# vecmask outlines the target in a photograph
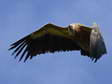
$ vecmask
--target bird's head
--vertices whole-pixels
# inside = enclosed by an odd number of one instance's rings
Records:
[[[81,26],[84,26],[81,24],[78,23],[74,24],[70,24],[68,28],[70,35],[74,35],[79,32],[81,31]]]

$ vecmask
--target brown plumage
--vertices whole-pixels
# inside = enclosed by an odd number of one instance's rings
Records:
[[[67,27],[60,27],[50,23],[43,26],[43,27],[36,31],[23,38],[16,42],[12,44],[10,49],[8,50],[15,49],[13,53],[11,54],[15,54],[15,59],[21,52],[21,55],[19,60],[20,62],[23,58],[24,56],[24,60],[25,62],[28,58],[33,59],[31,58],[37,55],[42,54],[43,54],[47,52],[51,52],[52,53],[58,51],[66,51],[79,50],[81,53],[81,55],[87,56],[89,57],[96,62],[102,55],[106,53],[106,50],[105,45],[103,39],[99,31],[99,29],[97,32],[98,26],[88,27],[81,24],[71,24]],[[101,44],[101,45],[96,45],[98,40],[98,37],[99,35],[100,37],[99,38],[100,40],[99,44]],[[101,51],[100,53],[97,49],[99,48]],[[94,32],[97,34],[97,36],[94,35]],[[91,37],[95,38],[96,39],[91,39]],[[103,45],[102,49],[101,47]],[[95,31],[93,31],[94,29]],[[93,41],[94,40],[96,41]],[[95,43],[92,43],[93,42]],[[95,51],[96,50],[98,51]]]

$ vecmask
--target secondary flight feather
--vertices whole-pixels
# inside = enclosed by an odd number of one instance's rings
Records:
[[[80,51],[81,55],[90,57],[95,63],[102,55],[107,53],[104,41],[102,36],[99,30],[99,28],[97,24],[92,25],[94,26],[88,27],[82,24],[71,24],[66,27],[61,27],[50,23],[45,25],[38,30],[26,36],[12,44],[9,50],[15,49],[14,50],[12,54],[13,56],[15,53],[15,58],[19,56],[20,55],[19,61],[21,61],[24,57],[24,61],[26,61],[28,58],[31,59],[35,56],[40,55],[38,54],[43,54],[47,52],[53,53],[57,51]]]

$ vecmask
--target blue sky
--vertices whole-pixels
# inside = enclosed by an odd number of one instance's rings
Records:
[[[111,6],[112,0],[0,0],[0,37],[1,35],[0,42],[0,83],[3,84],[56,84],[111,84],[112,82],[112,42],[111,44],[112,38],[111,39],[112,29],[112,4]],[[66,26],[71,23],[76,23],[78,22],[84,24],[88,26],[91,26],[93,22],[95,22],[99,24],[103,36],[107,47],[108,53],[109,54],[104,55],[97,63],[93,63],[88,57],[81,56],[79,52],[63,52],[52,54],[50,54],[50,53],[38,56],[29,61],[25,63],[22,62],[18,63],[18,59],[15,60],[13,56],[11,56],[11,51],[8,51],[9,45],[15,41],[36,30],[48,22],[51,22],[60,26]]]

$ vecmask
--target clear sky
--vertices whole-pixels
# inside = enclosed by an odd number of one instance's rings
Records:
[[[112,38],[112,0],[0,0],[0,84],[112,84],[112,42],[111,44]],[[66,26],[71,23],[76,23],[78,22],[84,24],[88,26],[91,26],[93,22],[95,22],[99,24],[103,36],[107,47],[108,53],[108,54],[103,56],[97,63],[93,63],[88,57],[81,56],[79,52],[63,52],[52,54],[49,53],[35,57],[30,61],[28,61],[25,63],[22,62],[18,63],[18,59],[14,59],[14,58],[15,57],[11,56],[12,51],[8,51],[9,45],[14,42],[28,34],[36,30],[42,26],[43,25],[50,22],[56,24],[60,26]]]

